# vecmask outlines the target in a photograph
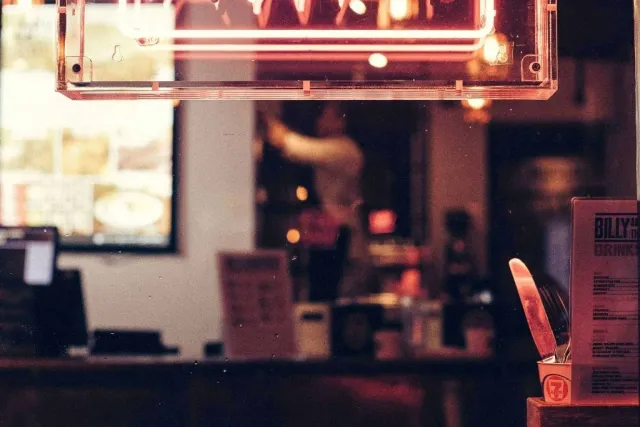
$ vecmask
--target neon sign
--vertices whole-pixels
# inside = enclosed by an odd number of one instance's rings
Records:
[[[99,84],[97,63],[87,53],[103,42],[87,37],[86,20],[108,7],[112,8],[120,36],[136,44],[140,55],[172,55],[176,60],[224,66],[230,61],[245,61],[256,68],[257,77],[251,84],[244,80],[190,84],[158,79],[150,82],[128,81],[129,90],[117,89],[122,97],[146,96],[150,97],[189,96],[220,99],[241,97],[276,98],[335,97],[352,99],[363,96],[410,99],[523,98],[545,99],[555,91],[555,0],[524,0],[498,3],[494,0],[114,0],[58,0],[60,60],[58,90],[69,95],[74,92],[88,98],[112,96],[118,83]],[[173,22],[158,18],[159,13],[172,14]]]
[[[365,3],[360,0],[294,0],[250,0],[247,5],[256,17],[256,29],[234,23],[227,12],[230,6],[238,7],[238,2],[219,0],[212,4],[220,20],[215,29],[169,29],[158,27],[151,19],[145,19],[142,0],[137,0],[131,5],[124,0],[120,0],[118,6],[123,34],[135,39],[148,41],[141,44],[153,49],[166,49],[174,51],[215,52],[406,52],[468,53],[476,51],[481,48],[486,37],[493,31],[495,17],[494,0],[471,0],[464,9],[465,20],[468,28],[452,28],[451,21],[446,25],[431,22],[434,18],[431,0],[424,0],[426,14],[411,21],[409,25],[403,25],[403,19],[408,18],[408,5],[415,4],[418,0],[380,0],[370,9],[374,19],[360,19],[350,22],[346,17],[352,3],[364,7],[353,13],[357,19],[367,14]],[[176,7],[181,10],[186,0],[180,0]],[[318,4],[328,4],[336,7],[312,7]],[[162,6],[167,7],[172,3],[165,0]],[[291,11],[295,11],[295,20],[291,21]],[[393,6],[398,4],[405,5],[405,9]],[[179,41],[197,41],[197,43],[184,43]],[[396,16],[396,24],[390,22]]]

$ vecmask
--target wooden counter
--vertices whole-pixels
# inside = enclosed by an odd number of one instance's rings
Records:
[[[613,406],[597,405],[552,405],[545,403],[542,398],[531,398],[527,400],[527,427],[581,427],[585,426],[594,427],[637,427],[640,423],[640,406],[618,405]]]
[[[176,358],[140,358],[0,359],[0,427],[61,426],[104,427],[165,426],[223,427],[288,426],[374,427],[379,426],[466,426],[511,425],[523,427],[525,419],[523,385],[536,380],[536,364],[504,365],[493,361],[458,355],[434,355],[418,360],[371,361],[357,360],[306,361],[302,360],[236,361],[214,360],[195,361]],[[517,402],[519,396],[522,412],[509,402]]]
[[[0,376],[10,373],[35,374],[57,374],[63,372],[67,374],[131,373],[198,374],[219,374],[223,370],[227,373],[246,373],[259,371],[282,372],[304,374],[352,374],[359,375],[382,374],[401,374],[421,372],[436,375],[447,375],[463,373],[470,374],[487,374],[495,370],[505,369],[503,365],[492,359],[473,356],[463,352],[455,353],[449,352],[426,355],[415,359],[381,360],[355,359],[313,359],[231,360],[214,358],[201,360],[187,359],[173,356],[161,357],[86,357],[50,359],[30,358],[0,358]],[[522,367],[514,365],[510,368]]]

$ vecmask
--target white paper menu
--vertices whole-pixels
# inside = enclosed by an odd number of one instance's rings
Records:
[[[291,281],[288,272],[286,252],[277,250],[265,250],[243,253],[219,253],[218,263],[222,292],[225,355],[230,358],[241,359],[269,359],[291,357],[297,355],[294,335]]]
[[[572,403],[638,404],[639,398],[638,379],[639,370],[638,313],[638,202],[634,200],[592,199],[575,198],[572,202],[573,222],[571,268],[571,307],[572,371]]]

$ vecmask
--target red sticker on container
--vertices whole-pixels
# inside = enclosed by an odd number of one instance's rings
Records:
[[[569,383],[567,379],[561,376],[557,375],[549,375],[545,380],[545,397],[554,402],[560,402],[566,399],[568,395],[569,391]]]

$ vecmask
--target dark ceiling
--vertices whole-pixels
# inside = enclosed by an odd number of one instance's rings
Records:
[[[582,58],[628,60],[632,58],[633,40],[633,0],[558,0],[558,33],[559,55]]]

